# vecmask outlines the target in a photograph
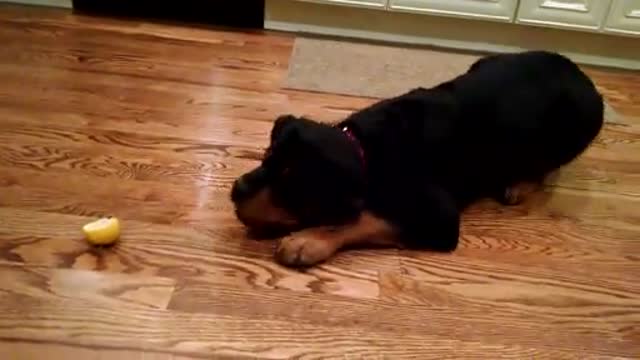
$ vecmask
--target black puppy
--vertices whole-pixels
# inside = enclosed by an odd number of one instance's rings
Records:
[[[458,243],[460,211],[472,202],[483,197],[493,197],[505,203],[517,203],[520,199],[522,190],[530,184],[540,184],[546,175],[571,161],[584,151],[598,134],[603,124],[603,100],[591,81],[574,63],[560,55],[539,50],[517,54],[488,56],[479,60],[463,75],[430,89],[419,88],[356,112],[340,123],[332,126],[293,116],[277,118],[271,134],[271,143],[260,166],[239,178],[234,185],[231,196],[239,219],[251,229],[263,231],[285,231],[291,234],[281,239],[275,258],[284,265],[308,266],[325,260],[340,249],[350,245],[404,246],[409,248],[453,251]]]

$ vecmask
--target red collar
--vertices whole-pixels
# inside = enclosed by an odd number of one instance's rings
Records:
[[[345,135],[356,147],[362,164],[365,169],[366,167],[366,159],[364,150],[360,141],[355,135],[351,129],[347,126],[343,126],[342,125],[341,130]]]

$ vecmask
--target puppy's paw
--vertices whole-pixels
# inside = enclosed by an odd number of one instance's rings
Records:
[[[293,267],[308,267],[324,261],[331,257],[338,249],[336,242],[324,234],[312,231],[302,231],[293,234],[281,239],[275,254],[276,261],[283,265]]]
[[[524,194],[520,190],[519,186],[514,186],[512,187],[507,187],[504,191],[500,200],[505,205],[517,205],[521,203],[524,199]]]
[[[520,204],[525,201],[527,197],[541,188],[541,183],[533,182],[522,182],[509,187],[505,188],[499,200],[505,205],[516,205]]]

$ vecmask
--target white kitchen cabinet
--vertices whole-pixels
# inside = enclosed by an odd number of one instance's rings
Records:
[[[397,11],[420,13],[467,18],[484,19],[499,21],[509,22],[513,20],[517,9],[518,0],[389,0],[389,9]]]
[[[341,6],[371,8],[389,12],[402,12],[483,20],[489,20],[527,25],[558,28],[623,35],[634,37],[640,37],[640,0],[290,0],[294,2],[319,3]]]
[[[388,0],[297,0],[300,1],[319,3],[337,5],[359,7],[370,8],[374,8],[385,9]]]
[[[554,27],[596,31],[600,30],[604,23],[612,0],[521,0],[516,20],[518,23]]]
[[[630,35],[640,35],[640,0],[613,0],[605,25],[605,31],[608,32]]]

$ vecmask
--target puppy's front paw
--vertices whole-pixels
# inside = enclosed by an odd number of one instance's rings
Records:
[[[281,239],[275,254],[275,258],[280,264],[293,267],[307,267],[325,261],[335,253],[338,249],[337,243],[329,237],[310,231],[301,231]]]

